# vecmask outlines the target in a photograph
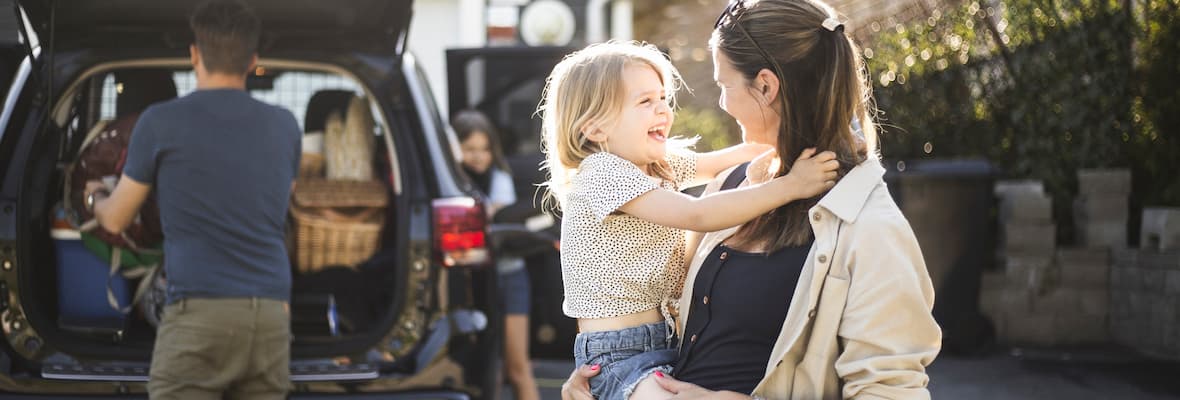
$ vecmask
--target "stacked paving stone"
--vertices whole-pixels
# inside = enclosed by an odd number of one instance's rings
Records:
[[[1146,207],[1143,211],[1140,240],[1142,251],[1166,252],[1180,249],[1180,208]]]
[[[1127,224],[1129,212],[1128,204],[1131,188],[1131,178],[1130,171],[1126,169],[1083,169],[1078,171],[1079,194],[1074,201],[1074,219],[1078,243],[1085,247],[1119,249],[1126,248],[1127,238]]]
[[[1073,213],[1079,248],[1060,248],[1056,253],[1049,281],[1043,286],[1044,290],[1031,301],[1035,314],[1051,320],[1052,328],[1042,328],[1052,332],[1052,340],[1045,344],[1066,345],[1097,344],[1109,341],[1110,270],[1111,260],[1110,249],[1122,249],[1126,247],[1128,213],[1128,202],[1131,186],[1129,170],[1084,170],[1078,171],[1079,193],[1073,203]]]
[[[1111,274],[1110,330],[1112,338],[1116,343],[1133,348],[1143,353],[1162,358],[1180,359],[1180,208],[1145,208],[1140,239],[1140,248],[1115,251],[1113,255],[1114,265]]]
[[[1110,250],[1103,248],[1064,248],[1058,250],[1056,260],[1056,282],[1049,291],[1035,302],[1035,308],[1038,314],[1053,318],[1054,330],[1056,334],[1056,344],[1063,345],[1098,344],[1109,341],[1108,320],[1110,261]]]
[[[1079,247],[1056,249],[1050,202],[1037,181],[1002,181],[997,183],[996,194],[1001,199],[1000,222],[1003,228],[999,257],[1004,271],[984,273],[980,307],[995,323],[999,341],[1010,344],[1038,346],[1084,345],[1114,342],[1158,358],[1180,359],[1180,208],[1145,208],[1139,249],[1126,249],[1126,231],[1131,177],[1126,170],[1084,170],[1079,172],[1079,194],[1073,206]]]
[[[1041,181],[1001,181],[996,184],[995,194],[1000,198],[1001,243],[998,256],[1003,267],[1003,272],[985,272],[982,284],[981,309],[995,324],[998,338],[1003,342],[1050,345],[1055,341],[1053,318],[1040,315],[1035,306],[1037,298],[1046,291],[1051,279],[1056,240],[1056,227],[1052,218],[1052,201],[1044,192]]]
[[[1108,323],[1110,252],[1105,247],[1057,249],[1056,244],[1056,228],[1052,218],[1052,203],[1039,181],[1002,181],[997,184],[996,193],[1000,198],[1000,222],[1004,226],[1000,257],[1004,269],[1002,273],[988,273],[984,275],[981,307],[996,325],[998,338],[1002,342],[1021,345],[1044,346],[1097,344],[1109,341]],[[1088,215],[1106,217],[1094,212]]]

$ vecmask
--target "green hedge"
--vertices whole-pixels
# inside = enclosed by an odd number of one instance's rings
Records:
[[[1180,0],[1150,2],[1146,7],[1145,28],[1142,37],[1143,66],[1140,78],[1142,93],[1133,106],[1138,129],[1131,142],[1132,156],[1131,163],[1135,168],[1135,172],[1143,177],[1145,181],[1155,185],[1149,190],[1139,191],[1148,205],[1163,204],[1180,207]]]
[[[694,137],[698,138],[693,150],[700,152],[718,150],[740,142],[740,129],[736,124],[733,119],[717,107],[707,108],[708,109],[689,106],[676,109],[676,116],[671,132],[676,135],[690,138]]]
[[[1070,202],[1076,190],[1076,169],[1100,167],[1130,167],[1133,172],[1135,190],[1133,204],[1180,206],[1180,179],[1176,179],[1180,153],[1180,30],[1178,0],[1149,0],[1136,4],[1097,0],[999,0],[990,7],[975,1],[949,5],[909,22],[876,21],[859,33],[875,86],[875,93],[883,122],[882,147],[886,158],[900,160],[939,157],[986,157],[999,167],[1003,177],[1042,179],[1055,200],[1056,218],[1067,239],[1070,229]]]

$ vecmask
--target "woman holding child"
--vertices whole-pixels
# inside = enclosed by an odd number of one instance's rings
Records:
[[[776,150],[719,175],[706,189],[706,194],[756,188],[787,176],[800,164],[787,163],[811,152],[810,148],[833,153],[839,164],[835,186],[820,195],[794,199],[741,225],[691,236],[685,249],[688,260],[676,328],[681,341],[672,368],[659,368],[635,385],[640,388],[656,384],[667,393],[638,390],[628,398],[760,398],[781,399],[876,398],[928,398],[926,369],[940,350],[941,333],[932,316],[933,290],[917,241],[882,180],[884,170],[878,161],[868,75],[858,51],[831,8],[818,0],[749,0],[732,2],[718,19],[711,40],[715,78],[722,91],[720,105],[741,125],[744,142],[771,145]],[[592,398],[587,381],[604,369],[592,360],[578,369],[563,388],[563,399]]]

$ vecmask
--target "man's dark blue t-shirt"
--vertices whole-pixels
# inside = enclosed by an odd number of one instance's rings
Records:
[[[152,106],[143,113],[135,126],[128,152],[124,173],[132,179],[153,186],[157,196],[165,238],[164,251],[169,303],[185,298],[261,297],[286,301],[290,295],[290,265],[285,246],[284,229],[292,182],[296,178],[301,154],[301,131],[293,115],[287,110],[255,100],[245,90],[229,89],[197,90],[185,97]]]

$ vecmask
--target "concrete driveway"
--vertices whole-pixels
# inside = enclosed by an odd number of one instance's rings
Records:
[[[934,399],[1014,399],[1044,400],[1053,399],[1180,399],[1180,362],[1154,361],[1127,354],[1115,349],[1074,351],[1013,349],[985,356],[969,358],[942,356],[928,369],[931,379],[930,389]],[[559,388],[573,367],[572,360],[533,360],[543,400],[560,400]],[[505,388],[502,399],[513,399],[510,388]]]

